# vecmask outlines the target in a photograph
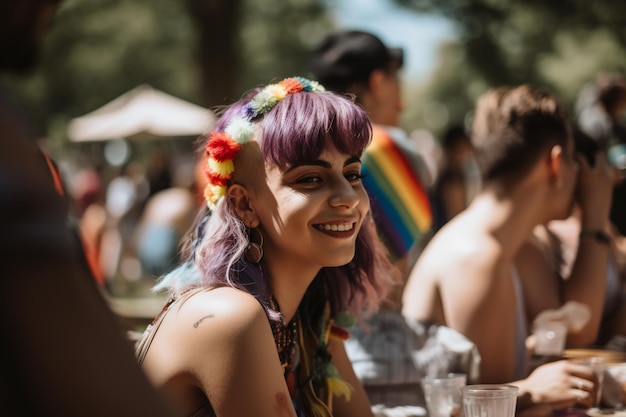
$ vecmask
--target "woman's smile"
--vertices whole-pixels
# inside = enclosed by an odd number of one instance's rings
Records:
[[[354,234],[355,230],[356,222],[343,222],[341,223],[334,223],[314,224],[313,227],[320,231],[325,233],[334,237],[350,237]]]

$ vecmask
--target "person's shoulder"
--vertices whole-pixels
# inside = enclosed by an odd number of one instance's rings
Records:
[[[175,356],[192,368],[205,359],[207,354],[240,345],[255,343],[261,330],[265,325],[271,333],[268,319],[263,306],[251,295],[243,291],[229,287],[219,287],[219,288],[196,290],[191,294],[183,295],[181,299],[169,307],[167,314],[157,335],[160,347],[159,351],[178,352]]]
[[[215,323],[224,324],[235,331],[243,329],[256,323],[260,320],[268,320],[264,309],[258,300],[250,294],[244,291],[230,287],[220,287],[216,288],[198,291],[188,297],[180,307],[180,318],[188,322],[193,329],[200,329],[204,320],[209,320]]]
[[[496,243],[490,238],[489,234],[477,228],[471,217],[463,212],[444,225],[433,237],[421,255],[418,262],[429,265],[429,269],[435,269],[441,272],[441,276],[450,276],[449,271],[464,271],[464,275],[474,271],[496,266],[500,249]]]

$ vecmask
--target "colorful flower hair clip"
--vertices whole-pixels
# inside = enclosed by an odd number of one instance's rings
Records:
[[[292,77],[283,80],[276,84],[268,85],[259,92],[242,108],[241,112],[230,121],[223,132],[212,132],[206,143],[207,165],[205,171],[208,181],[204,191],[204,196],[209,208],[213,210],[221,198],[225,195],[228,183],[232,176],[234,169],[234,159],[243,144],[247,143],[254,134],[254,122],[270,111],[273,107],[287,96],[301,91],[310,92],[324,92],[325,88],[317,82],[301,77]]]

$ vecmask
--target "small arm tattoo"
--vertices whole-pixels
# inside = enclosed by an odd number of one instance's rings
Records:
[[[276,402],[274,408],[278,416],[283,417],[290,417],[294,415],[292,411],[291,401],[288,398],[284,393],[278,393],[276,396]]]
[[[196,328],[201,324],[201,322],[208,318],[213,318],[214,316],[214,314],[210,314],[210,315],[205,316],[200,319],[193,324],[193,327]]]

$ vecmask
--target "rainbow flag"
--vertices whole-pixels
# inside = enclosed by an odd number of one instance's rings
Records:
[[[401,258],[430,229],[432,222],[432,213],[429,198],[419,178],[418,168],[412,165],[402,149],[395,143],[384,129],[374,126],[373,139],[362,157],[364,177],[363,183],[370,197],[372,212],[379,234],[385,243],[393,259]]]

